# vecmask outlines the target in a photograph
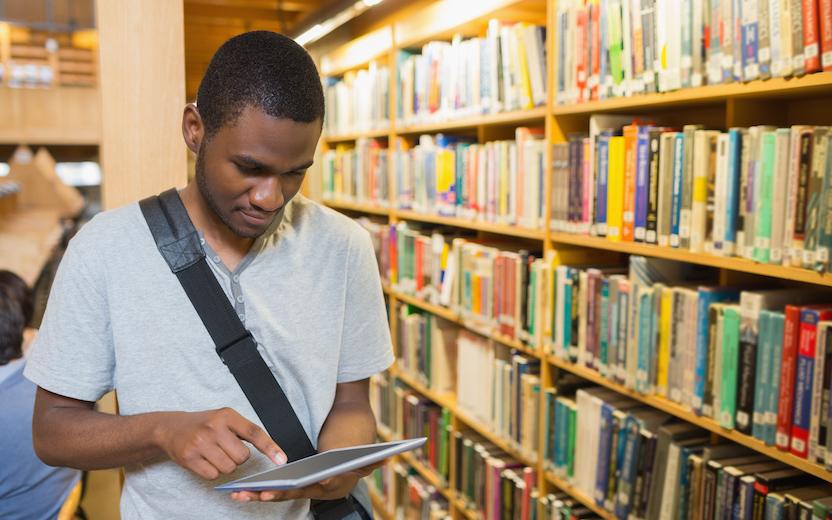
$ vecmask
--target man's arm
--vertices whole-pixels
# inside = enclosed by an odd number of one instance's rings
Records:
[[[318,451],[322,452],[338,448],[374,443],[376,439],[376,422],[369,401],[369,378],[359,381],[337,384],[335,400],[318,437]],[[342,474],[302,489],[287,491],[239,492],[232,493],[232,498],[241,502],[256,501],[279,501],[306,498],[326,500],[346,497],[361,478],[368,475],[384,463],[378,463],[367,467]]]
[[[276,444],[260,427],[227,408],[202,412],[158,412],[124,416],[116,416],[94,411],[94,403],[65,397],[38,387],[33,418],[33,442],[36,453],[47,464],[89,470],[109,468],[144,462],[162,456],[167,456],[175,462],[204,478],[212,480],[223,474],[229,474],[249,458],[250,452],[240,439],[246,440],[278,464],[285,463],[285,456]]]

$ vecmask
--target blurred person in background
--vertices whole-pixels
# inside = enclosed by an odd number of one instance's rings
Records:
[[[51,467],[40,461],[34,452],[32,437],[32,416],[37,386],[23,376],[23,369],[26,361],[25,352],[30,333],[26,328],[32,319],[33,307],[31,291],[20,277],[11,272],[0,270],[0,462],[0,518],[7,520],[36,520],[57,518],[63,505],[79,481],[82,472],[72,469]]]

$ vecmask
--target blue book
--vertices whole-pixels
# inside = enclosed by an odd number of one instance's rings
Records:
[[[756,355],[756,365],[753,412],[752,417],[752,436],[765,442],[765,414],[768,404],[769,395],[771,390],[770,383],[773,340],[771,326],[773,311],[762,309],[758,318],[758,343]]]
[[[644,290],[637,296],[639,300],[639,308],[638,325],[639,329],[638,342],[638,356],[636,386],[636,390],[643,393],[649,393],[652,384],[651,373],[652,340],[655,336],[653,323],[654,319],[653,304],[653,289]]]
[[[636,146],[636,185],[634,215],[634,237],[635,241],[644,242],[646,235],[646,227],[648,203],[649,179],[649,131],[653,128],[649,126],[638,126],[638,130]]]
[[[726,185],[726,214],[724,230],[723,246],[723,250],[726,254],[730,255],[734,254],[736,243],[741,167],[742,141],[742,133],[740,129],[733,128],[728,131],[729,138],[728,153],[728,163]]]
[[[681,214],[682,198],[682,187],[684,164],[684,136],[683,132],[677,132],[674,141],[674,160],[673,165],[672,188],[671,211],[670,215],[671,221],[669,242],[671,247],[679,247],[680,243],[680,238],[679,234]]]
[[[677,513],[676,518],[681,519],[687,519],[686,515],[688,510],[691,482],[690,481],[690,456],[696,454],[700,454],[704,451],[704,446],[681,446],[680,452],[678,480],[679,484]]]
[[[622,291],[619,286],[618,301],[617,352],[617,357],[615,361],[616,365],[620,370],[618,381],[623,383],[624,379],[623,373],[626,366],[627,346],[627,341],[629,336],[628,317],[628,311],[630,304],[630,291],[634,290],[633,285],[629,285],[629,291]]]
[[[770,313],[770,332],[772,337],[771,362],[769,379],[770,383],[770,389],[768,395],[767,405],[765,409],[765,432],[764,439],[766,444],[770,446],[774,446],[776,441],[776,430],[778,407],[779,405],[781,368],[785,319],[784,313],[779,311]]]
[[[709,350],[709,308],[712,303],[739,300],[739,291],[731,288],[703,287],[698,288],[697,334],[695,360],[694,387],[692,402],[693,411],[698,415],[702,414],[702,409],[710,355],[712,354]]]
[[[625,432],[623,458],[621,461],[621,474],[618,483],[618,487],[615,508],[615,515],[621,520],[626,520],[632,507],[633,493],[638,463],[639,448],[641,435],[640,436],[641,423],[637,417],[630,413],[626,418],[623,430]]]
[[[609,160],[609,142],[612,135],[612,131],[606,130],[600,133],[597,138],[597,143],[596,160],[597,164],[595,221],[598,235],[602,236],[606,236],[607,214],[607,202],[608,182]]]
[[[573,338],[573,317],[572,310],[573,302],[576,298],[573,297],[573,292],[577,287],[577,274],[575,269],[571,268],[567,268],[567,281],[564,286],[563,323],[563,336],[564,348],[568,349],[571,362],[576,360],[572,358],[573,348],[573,340],[577,340],[577,336]]]
[[[593,498],[597,505],[603,507],[607,493],[609,480],[609,468],[611,453],[613,427],[612,426],[614,409],[611,404],[604,402],[601,407],[599,442],[597,461],[598,468],[596,474],[595,490]]]
[[[816,344],[816,333],[818,323],[828,315],[828,311],[809,308],[801,309],[800,318],[800,342],[798,350],[793,410],[793,422],[791,432],[791,441],[790,452],[800,457],[807,458],[809,454],[809,435],[811,419],[811,410]],[[805,336],[811,338],[809,341],[804,340]]]
[[[623,413],[614,414],[615,433],[617,437],[616,448],[616,462],[614,482],[614,487],[608,490],[607,499],[604,505],[605,509],[612,511],[614,510],[616,499],[616,492],[620,485],[620,479],[622,474],[626,444],[628,433],[625,427],[626,417]]]
[[[559,476],[565,475],[565,440],[568,433],[568,421],[564,406],[560,399],[555,398],[555,420],[554,424],[555,430],[555,440],[551,457],[553,461],[555,474]]]
[[[759,75],[758,54],[759,43],[758,34],[758,26],[757,13],[753,13],[741,27],[742,55],[742,79],[745,81],[756,79]],[[758,0],[762,2],[768,0]]]

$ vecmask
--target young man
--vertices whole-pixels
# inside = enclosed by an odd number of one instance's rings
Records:
[[[0,404],[0,462],[0,510],[0,518],[45,520],[56,518],[68,496],[80,478],[80,472],[72,469],[49,467],[38,459],[32,448],[32,413],[36,392],[36,386],[24,378],[23,372],[26,361],[23,348],[25,327],[31,320],[33,312],[32,295],[25,282],[16,275],[8,271],[0,271]]]
[[[184,108],[183,133],[186,144],[196,155],[196,179],[179,193],[192,222],[200,233],[210,267],[287,395],[313,445],[320,451],[375,441],[375,422],[368,400],[368,377],[392,364],[393,357],[380,283],[370,237],[355,222],[297,195],[321,133],[324,105],[322,88],[315,65],[304,49],[288,38],[270,32],[252,32],[231,39],[216,52],[200,85],[196,104]],[[238,493],[230,497],[212,489],[215,485],[282,464],[286,456],[264,430],[233,376],[214,351],[214,345],[184,291],[158,251],[137,203],[95,217],[71,242],[57,274],[44,321],[25,374],[39,386],[33,426],[35,448],[45,463],[88,469],[124,467],[126,475],[121,504],[122,518],[308,518],[309,500],[345,497],[367,470],[349,473],[297,492]],[[121,416],[95,413],[92,403],[115,388]]]

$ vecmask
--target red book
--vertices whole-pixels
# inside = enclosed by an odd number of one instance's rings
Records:
[[[802,0],[803,10],[803,32],[805,72],[808,73],[816,72],[821,70],[820,52],[820,43],[818,21],[818,0]]]
[[[525,485],[522,496],[521,507],[521,520],[529,520],[531,515],[530,506],[534,507],[536,504],[531,504],[531,492],[536,486],[534,470],[527,466],[523,471],[523,480]]]
[[[800,306],[794,305],[786,305],[785,310],[784,333],[781,365],[780,366],[780,395],[778,406],[776,436],[776,445],[778,449],[789,452],[793,409],[795,376],[800,330]]]
[[[588,10],[585,8],[579,10],[577,17],[577,35],[578,51],[576,63],[576,76],[578,92],[578,102],[583,102],[587,100],[586,85],[587,87],[587,62],[588,54],[587,50],[588,46],[587,38],[588,34],[587,28],[588,20]]]
[[[832,70],[832,0],[819,0],[819,15],[821,54],[821,66],[825,72]]]
[[[597,100],[599,97],[600,73],[600,8],[599,4],[594,4],[590,3],[589,6],[593,40],[592,45],[591,65],[590,86],[590,96],[592,100]]]
[[[423,244],[420,236],[414,242],[414,259],[415,267],[414,274],[417,296],[423,287],[423,267],[422,263],[423,251]]]

